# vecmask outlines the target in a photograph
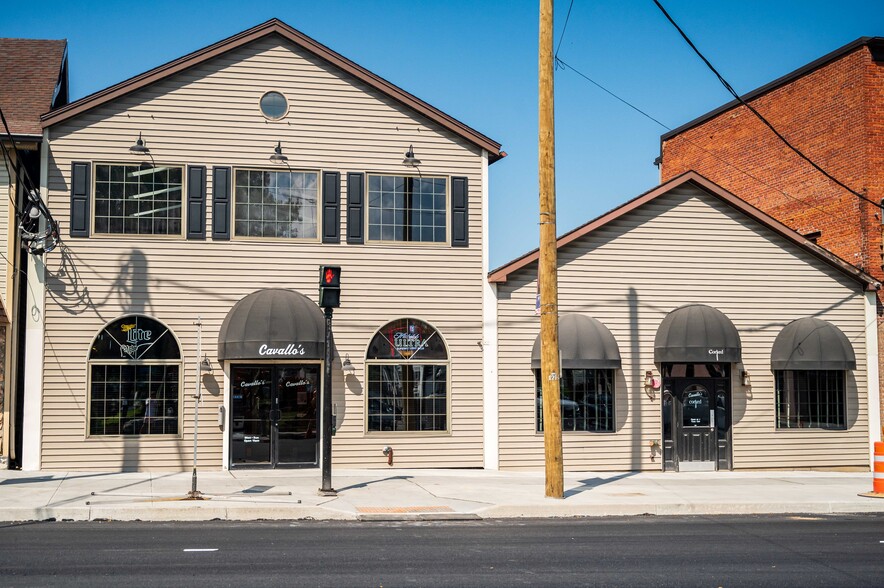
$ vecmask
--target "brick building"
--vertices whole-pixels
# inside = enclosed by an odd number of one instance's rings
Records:
[[[693,169],[752,204],[790,226],[799,233],[880,280],[884,279],[882,236],[884,227],[884,37],[862,37],[772,82],[742,96],[798,149],[844,184],[865,195],[868,202],[838,186],[789,149],[772,131],[736,100],[707,113],[661,137],[661,182]],[[879,349],[884,349],[884,311],[879,291],[878,323]],[[884,365],[884,358],[879,358],[879,371]]]

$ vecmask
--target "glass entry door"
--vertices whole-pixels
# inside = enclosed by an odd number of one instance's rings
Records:
[[[231,394],[230,429],[231,466],[257,466],[316,465],[318,457],[317,407],[320,373],[320,366],[316,364],[285,364],[281,365],[234,365],[231,369]]]

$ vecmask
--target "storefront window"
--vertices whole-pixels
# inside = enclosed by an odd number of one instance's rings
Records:
[[[615,432],[614,413],[614,369],[563,369],[559,382],[561,392],[560,403],[562,426],[563,431]],[[537,431],[543,432],[542,382],[540,372],[537,368],[535,372],[536,389]]]
[[[443,340],[435,329],[423,321],[408,318],[394,321],[381,328],[372,340],[367,357],[368,386],[367,431],[448,431],[448,354]]]
[[[143,235],[182,235],[182,186],[183,168],[174,166],[155,166],[146,163],[138,165],[100,163],[95,165],[95,192],[94,229],[96,233]]]
[[[791,428],[842,429],[846,429],[845,400],[845,372],[841,370],[776,370],[777,414],[777,429]]]
[[[179,412],[181,369],[181,356],[179,347],[170,330],[154,319],[139,315],[130,315],[110,323],[94,340],[89,357],[89,435],[150,435],[179,433]]]
[[[318,222],[318,173],[298,171],[244,170],[235,170],[235,192],[234,223],[235,237],[249,237],[295,239],[316,239]]]
[[[446,243],[447,239],[447,181],[443,178],[417,178],[406,176],[387,176],[371,175],[368,179],[368,237],[370,241],[422,242]]]

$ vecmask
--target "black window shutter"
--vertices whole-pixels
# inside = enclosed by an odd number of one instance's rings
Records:
[[[230,240],[231,236],[230,226],[231,220],[231,213],[230,200],[231,192],[230,185],[231,169],[228,167],[213,167],[213,192],[212,235],[213,240]]]
[[[347,178],[347,243],[352,244],[364,244],[364,207],[363,203],[364,199],[364,173],[348,173]]]
[[[468,179],[465,177],[451,177],[451,201],[452,247],[468,247],[469,243],[468,187]]]
[[[186,239],[205,239],[206,235],[206,166],[187,166],[187,230]]]
[[[91,163],[85,162],[73,162],[71,170],[71,193],[70,216],[70,228],[69,233],[71,237],[89,237],[90,229],[90,219]]]
[[[340,172],[325,171],[323,175],[322,189],[323,195],[322,226],[322,243],[340,243]]]

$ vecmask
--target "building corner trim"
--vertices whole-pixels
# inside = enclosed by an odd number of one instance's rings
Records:
[[[31,254],[26,278],[28,283],[26,307],[19,314],[19,319],[25,321],[25,346],[24,393],[22,435],[22,471],[39,471],[42,465],[42,417],[43,373],[45,322],[45,265],[42,256]],[[49,130],[44,128],[43,143],[40,155],[40,193],[48,205],[48,184]]]
[[[489,177],[488,170],[489,164],[488,151],[482,150],[482,246],[483,326],[481,343],[483,362],[483,426],[484,470],[499,470],[499,421],[498,410],[499,406],[498,385],[498,342],[496,286],[488,282],[488,275],[490,270],[489,215],[490,206],[489,197]]]
[[[868,401],[869,429],[869,458],[870,470],[874,470],[874,443],[882,440],[881,419],[881,398],[879,364],[879,351],[878,338],[879,326],[877,312],[877,293],[873,291],[866,291],[865,295],[866,299],[866,341]]]

